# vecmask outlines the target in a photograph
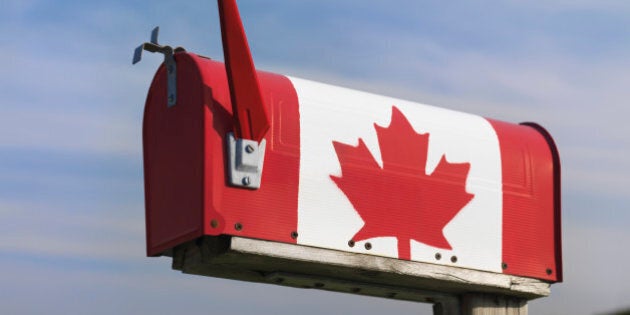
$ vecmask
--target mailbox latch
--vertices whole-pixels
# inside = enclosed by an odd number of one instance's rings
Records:
[[[228,175],[230,184],[234,186],[252,189],[256,189],[260,188],[265,151],[266,140],[263,139],[259,144],[257,141],[245,139],[236,139],[233,133],[228,133],[228,156],[229,160],[228,165]]]
[[[173,49],[170,45],[162,46],[158,44],[159,27],[156,27],[152,30],[150,42],[146,42],[142,44],[135,49],[132,63],[135,64],[141,60],[143,50],[145,50],[154,53],[156,52],[164,54],[164,62],[167,73],[167,102],[169,108],[176,104],[177,96],[177,80],[176,76],[177,72],[177,66],[174,57],[174,52],[186,51],[181,47]]]

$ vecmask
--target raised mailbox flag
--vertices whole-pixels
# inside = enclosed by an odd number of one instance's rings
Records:
[[[225,57],[228,65],[181,50],[175,50],[177,99],[169,106],[168,82],[173,79],[164,65],[157,71],[146,102],[143,131],[148,255],[172,255],[175,248],[205,236],[233,236],[380,257],[532,278],[551,282],[562,281],[560,229],[560,179],[558,154],[549,133],[535,123],[511,124],[474,115],[286,76],[253,70],[253,66],[234,65],[235,60],[246,60],[249,55],[246,44],[233,45],[241,57]],[[238,97],[249,88],[256,90],[253,98]],[[259,176],[256,186],[252,186],[250,171]],[[222,19],[226,43],[225,25],[229,23]]]

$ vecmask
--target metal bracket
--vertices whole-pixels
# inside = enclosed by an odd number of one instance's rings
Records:
[[[152,30],[150,42],[146,42],[142,44],[135,49],[132,64],[138,63],[142,58],[142,52],[145,50],[154,53],[156,52],[164,54],[164,61],[167,73],[167,99],[168,107],[172,107],[176,104],[177,96],[177,79],[176,81],[177,68],[174,56],[174,52],[185,51],[182,47],[178,47],[174,49],[170,46],[162,46],[158,44],[159,27],[156,27]]]
[[[228,157],[229,161],[228,168],[228,173],[229,183],[233,186],[254,189],[260,188],[263,166],[265,152],[266,140],[264,139],[259,143],[253,140],[243,139],[236,139],[233,133],[228,133],[227,137],[228,147]]]

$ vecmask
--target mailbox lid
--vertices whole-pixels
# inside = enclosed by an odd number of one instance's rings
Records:
[[[143,120],[143,148],[146,220],[147,256],[157,256],[167,253],[175,246],[203,235],[203,154],[204,143],[203,132],[205,124],[203,117],[203,111],[205,100],[204,88],[199,70],[193,57],[185,53],[175,53],[177,68],[177,97],[175,106],[168,106],[167,97],[167,75],[164,63],[158,68],[150,87],[145,106]]]

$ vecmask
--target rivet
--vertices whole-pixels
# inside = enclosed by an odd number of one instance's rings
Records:
[[[242,230],[242,224],[237,222],[234,226],[235,230],[239,231]]]
[[[443,257],[442,256],[440,253],[436,253],[435,255],[435,259],[438,260],[439,260]]]
[[[213,228],[217,228],[219,224],[217,220],[216,219],[212,219],[210,223],[210,226]]]
[[[245,150],[247,153],[251,153],[254,152],[255,149],[254,148],[252,145],[249,144],[245,146]]]
[[[364,245],[366,250],[370,250],[372,247],[371,243],[370,242],[366,242],[368,243],[364,243],[366,244]]]
[[[548,268],[546,270],[546,274],[549,275],[551,275],[553,273],[552,269]]]
[[[293,239],[297,239],[298,235],[297,231],[293,231],[292,233],[291,231],[291,238]]]
[[[348,242],[348,246],[350,247],[354,247],[355,245],[355,241],[353,240],[349,240]]]
[[[242,180],[242,184],[246,186],[250,185],[251,181],[250,182],[250,177],[248,176],[244,177]]]
[[[507,269],[508,268],[508,264],[504,262],[502,262],[501,266],[503,270]]]
[[[457,256],[452,256],[450,260],[451,260],[452,263],[456,263],[458,259]]]

